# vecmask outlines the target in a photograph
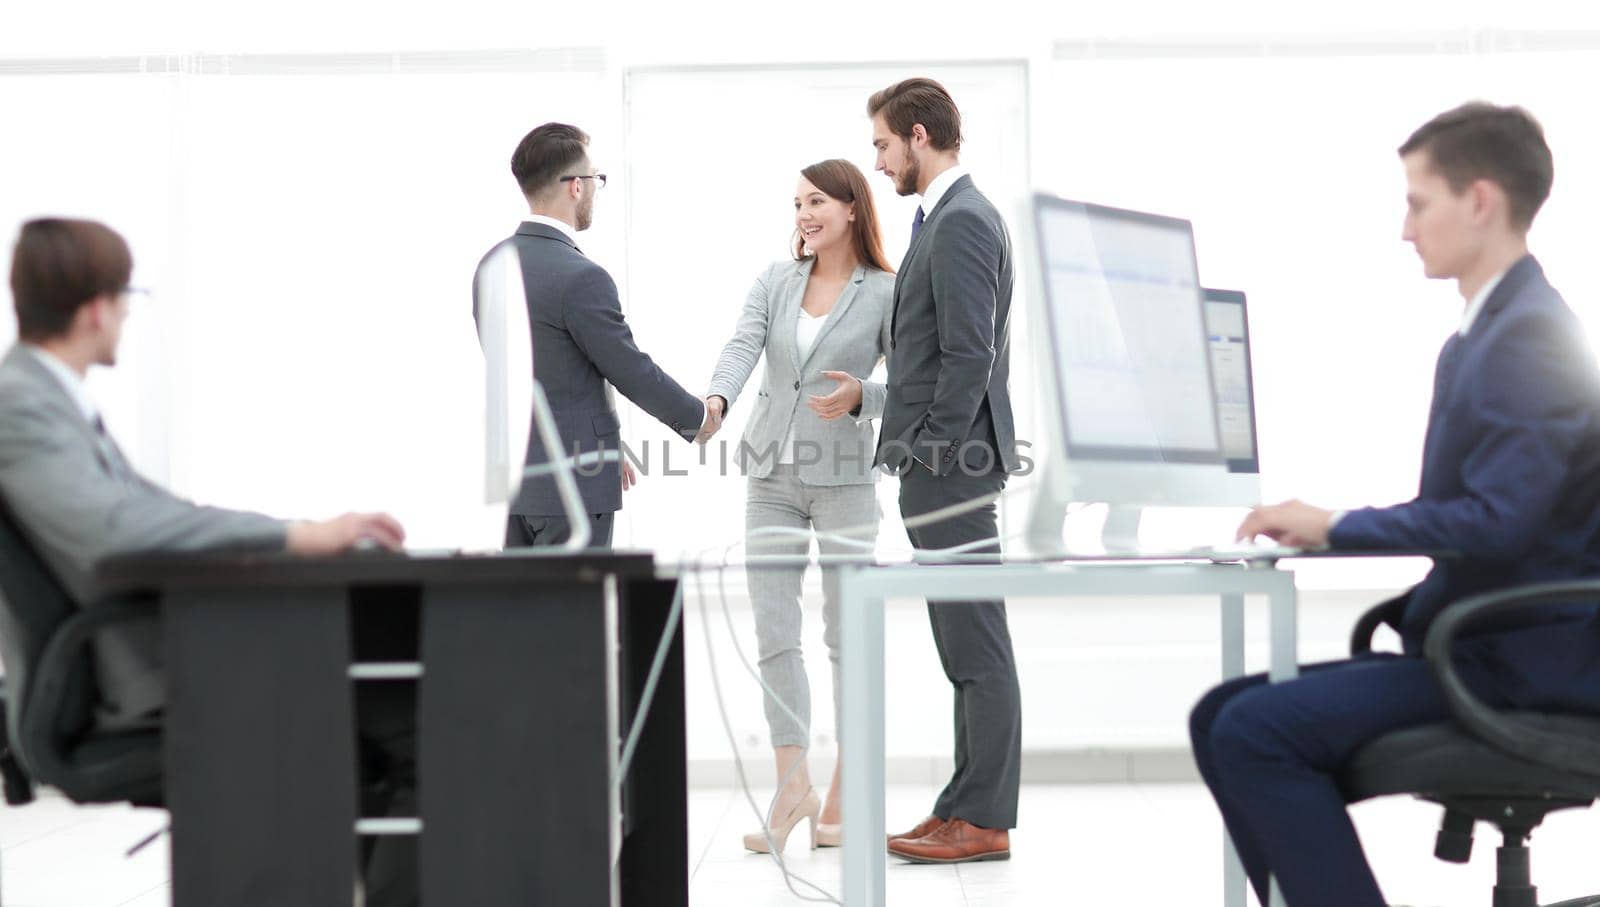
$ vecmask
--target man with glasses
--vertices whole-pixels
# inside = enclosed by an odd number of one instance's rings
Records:
[[[549,122],[530,131],[517,146],[510,165],[530,212],[514,235],[486,253],[474,281],[474,317],[478,315],[479,281],[492,257],[509,244],[519,255],[532,335],[534,374],[548,397],[566,452],[548,452],[536,431],[530,433],[526,464],[545,464],[555,455],[620,450],[620,425],[607,383],[686,440],[707,440],[720,426],[720,418],[659,368],[633,341],[611,275],[581,252],[577,234],[591,227],[595,199],[607,182],[591,163],[587,151],[589,136],[574,126]],[[572,535],[552,476],[540,475],[525,479],[509,510],[506,547],[559,545]],[[621,493],[635,478],[622,456],[576,472],[595,547],[610,547],[615,512],[621,507]]]
[[[124,553],[160,551],[218,551],[334,555],[366,542],[397,550],[405,532],[394,518],[384,513],[350,513],[324,521],[286,521],[258,513],[196,505],[140,475],[107,431],[86,383],[91,366],[115,367],[131,293],[132,256],[126,241],[109,227],[93,221],[49,218],[25,222],[13,250],[10,281],[19,338],[0,360],[0,496],[25,536],[75,602],[86,606],[101,597],[94,572],[101,561]],[[119,622],[96,633],[92,647],[98,698],[91,731],[120,731],[161,726],[166,695],[158,617]],[[393,683],[356,685],[359,738],[385,765],[379,776],[368,777],[371,815],[415,815],[414,705],[409,691]],[[365,878],[368,907],[414,907],[418,902],[415,839],[388,836],[368,856]]]

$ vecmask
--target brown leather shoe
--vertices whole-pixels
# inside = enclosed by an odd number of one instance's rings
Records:
[[[920,838],[925,836],[944,824],[946,820],[942,819],[935,815],[929,815],[909,831],[903,833],[887,835],[887,839],[890,844],[898,840]]]
[[[890,843],[888,849],[891,854],[905,860],[916,863],[934,863],[941,864],[998,860],[1010,860],[1008,830],[983,828],[953,817],[933,831],[919,838],[894,840]]]

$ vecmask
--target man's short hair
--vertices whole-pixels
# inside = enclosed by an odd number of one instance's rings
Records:
[[[25,222],[14,247],[10,280],[20,339],[38,342],[66,335],[79,308],[102,295],[115,295],[127,290],[132,270],[131,251],[122,236],[102,223],[86,220],[47,218]]]
[[[511,159],[511,170],[525,196],[531,199],[549,189],[563,176],[572,175],[585,159],[589,136],[577,127],[559,123],[546,123],[535,128],[520,141]]]
[[[1486,179],[1500,186],[1508,198],[1511,223],[1517,230],[1527,230],[1550,192],[1553,181],[1553,159],[1540,125],[1531,114],[1519,106],[1500,106],[1476,100],[1440,114],[1416,130],[1398,150],[1402,157],[1418,152],[1426,152],[1435,171],[1459,194],[1475,180]]]
[[[872,95],[867,104],[868,117],[877,117],[881,112],[889,129],[902,139],[909,140],[914,125],[920,123],[924,127],[934,149],[959,151],[962,141],[960,112],[948,91],[938,81],[919,77],[901,81]]]

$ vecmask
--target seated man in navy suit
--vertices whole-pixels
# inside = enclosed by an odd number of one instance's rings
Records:
[[[1420,653],[1428,625],[1444,607],[1466,596],[1512,585],[1600,574],[1600,383],[1582,326],[1527,251],[1526,234],[1553,181],[1552,157],[1537,121],[1521,109],[1472,102],[1440,115],[1416,131],[1399,149],[1408,184],[1404,239],[1413,244],[1429,278],[1455,280],[1466,306],[1459,330],[1446,341],[1438,359],[1418,496],[1405,504],[1335,513],[1297,501],[1255,508],[1238,529],[1241,539],[1263,535],[1294,546],[1387,550],[1450,550],[1460,557],[1439,560],[1424,580],[1407,593],[1396,623],[1405,654],[1376,654],[1306,667],[1298,679],[1269,686],[1260,675],[1228,682],[1208,693],[1193,710],[1190,732],[1196,758],[1258,896],[1267,904],[1269,874],[1293,907],[1381,907],[1385,904],[1335,782],[1337,771],[1360,746],[1393,730],[1448,719],[1448,708]],[[1600,628],[1587,609],[1555,606],[1515,625],[1499,624],[1457,646],[1457,662],[1472,691],[1496,707],[1600,712]]]

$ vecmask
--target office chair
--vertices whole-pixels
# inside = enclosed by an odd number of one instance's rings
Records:
[[[0,498],[0,661],[6,669],[0,712],[0,765],[7,801],[17,806],[32,799],[33,783],[52,785],[76,803],[127,801],[140,806],[161,806],[161,736],[157,729],[104,734],[93,730],[93,711],[97,696],[93,665],[86,645],[97,629],[116,622],[155,614],[154,601],[111,601],[84,608],[77,606],[19,529],[18,523],[6,502]]]
[[[1533,831],[1551,811],[1589,806],[1600,794],[1600,715],[1556,714],[1494,710],[1477,699],[1463,683],[1450,658],[1453,644],[1466,627],[1537,606],[1579,603],[1600,605],[1600,580],[1533,584],[1468,598],[1445,609],[1429,629],[1423,651],[1450,707],[1454,720],[1401,730],[1376,739],[1357,752],[1340,773],[1339,785],[1349,803],[1383,795],[1406,794],[1444,806],[1442,825],[1436,840],[1435,857],[1460,864],[1469,861],[1474,824],[1479,821],[1490,823],[1502,833],[1492,907],[1538,907],[1536,888],[1531,881],[1528,841]],[[1352,655],[1370,652],[1373,632],[1382,624],[1397,626],[1404,601],[1396,598],[1372,608],[1358,622],[1351,639]],[[1600,895],[1566,901],[1547,907],[1598,907]]]

